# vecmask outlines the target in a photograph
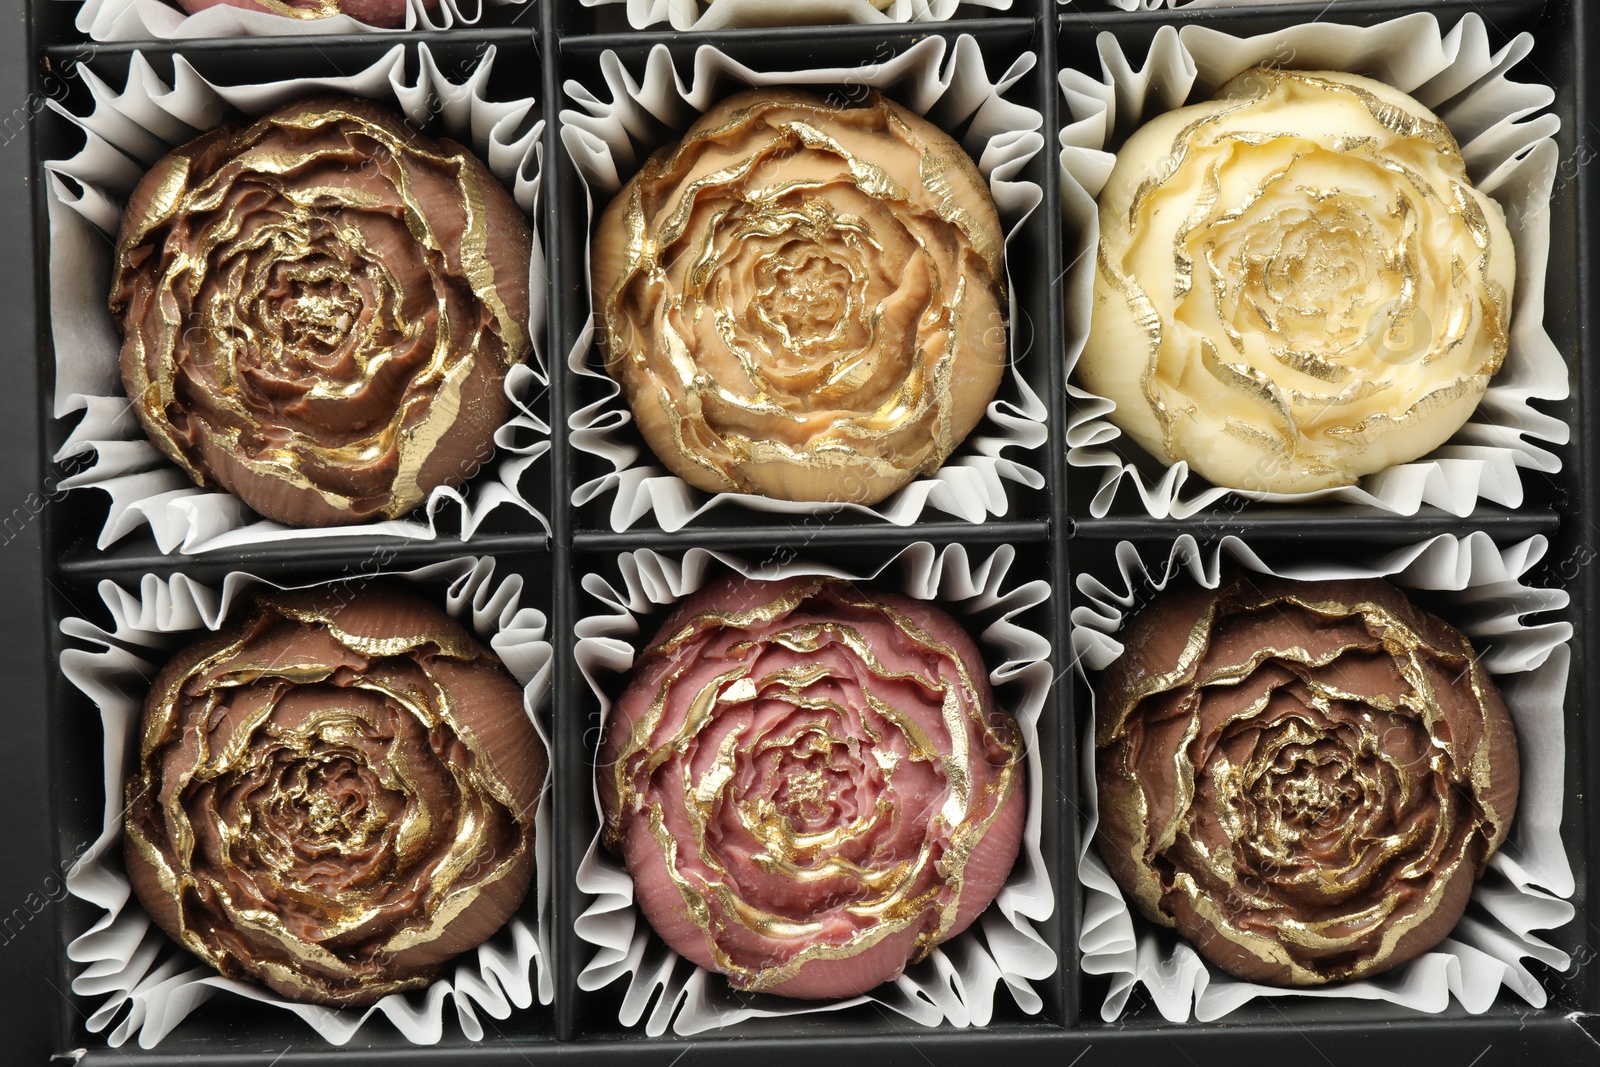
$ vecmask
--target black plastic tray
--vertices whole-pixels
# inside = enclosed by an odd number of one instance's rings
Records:
[[[534,0],[525,8],[494,9],[481,26],[440,32],[87,45],[71,25],[74,2],[4,0],[13,30],[1,40],[0,172],[11,194],[0,201],[0,299],[13,367],[0,399],[0,675],[9,694],[0,781],[0,1063],[81,1062],[95,1064],[525,1063],[802,1064],[830,1057],[889,1065],[1020,1062],[1057,1065],[1300,1061],[1344,1065],[1392,1059],[1473,1067],[1513,1063],[1600,1063],[1600,984],[1589,973],[1600,939],[1600,914],[1587,892],[1587,872],[1600,868],[1600,818],[1589,782],[1600,782],[1600,735],[1589,728],[1585,670],[1600,634],[1589,622],[1600,587],[1600,434],[1581,399],[1600,344],[1595,331],[1600,180],[1587,164],[1600,150],[1600,98],[1581,58],[1600,53],[1600,28],[1584,0],[1351,1],[1197,11],[1117,12],[1099,0],[1018,0],[1011,10],[935,24],[672,33],[628,30],[615,7],[585,8],[576,0]],[[1097,1009],[1104,987],[1077,969],[1078,740],[1072,683],[1056,684],[1040,724],[1047,775],[1044,845],[1059,894],[1057,915],[1042,928],[1061,959],[1057,975],[1038,985],[1045,1009],[1029,1017],[998,996],[995,1022],[983,1029],[923,1028],[871,1008],[747,1024],[685,1040],[618,1025],[616,988],[580,993],[574,980],[588,953],[571,929],[584,904],[572,877],[593,830],[588,733],[598,709],[572,664],[573,620],[595,606],[575,583],[583,572],[612,570],[619,550],[717,547],[757,557],[785,547],[810,558],[866,561],[916,541],[1017,546],[1016,575],[1048,577],[1056,592],[1036,623],[1053,639],[1056,671],[1066,671],[1074,554],[1093,560],[1120,538],[1155,547],[1186,531],[1206,541],[1234,532],[1275,553],[1344,553],[1481,529],[1503,546],[1539,532],[1553,538],[1544,571],[1529,580],[1571,589],[1576,636],[1566,717],[1568,765],[1564,834],[1577,876],[1577,918],[1552,937],[1578,961],[1564,974],[1541,973],[1551,1001],[1537,1011],[1508,995],[1481,1017],[1453,1008],[1436,1017],[1380,1005],[1302,1000],[1259,1001],[1214,1024],[1168,1024],[1149,1008],[1102,1024]],[[1093,486],[1065,465],[1060,216],[1056,157],[1061,111],[1055,73],[1066,63],[1094,69],[1093,34],[1112,30],[1136,57],[1159,26],[1201,21],[1244,35],[1314,20],[1371,23],[1416,10],[1433,11],[1447,27],[1470,10],[1483,16],[1496,43],[1529,29],[1538,44],[1518,73],[1556,86],[1562,163],[1553,209],[1546,326],[1571,365],[1574,401],[1548,407],[1575,427],[1558,476],[1524,472],[1528,505],[1516,511],[1485,506],[1466,520],[1431,509],[1407,518],[1343,508],[1241,508],[1181,521],[1151,519],[1123,504],[1101,519],[1083,507]],[[47,233],[40,162],[76,145],[48,99],[83,100],[69,70],[80,59],[114,81],[136,47],[162,69],[176,52],[233,82],[357,69],[397,42],[467,59],[492,42],[499,50],[495,80],[535,96],[546,120],[540,228],[549,260],[548,397],[554,447],[536,475],[552,531],[528,519],[500,519],[471,541],[399,542],[371,539],[313,547],[270,547],[194,557],[161,554],[143,532],[100,552],[93,545],[105,502],[97,493],[57,494],[51,456],[65,431],[48,413],[53,361],[46,302]],[[440,1046],[412,1047],[380,1021],[337,1050],[288,1017],[217,996],[154,1049],[110,1048],[82,1025],[90,1002],[67,993],[74,970],[64,945],[92,919],[87,908],[51,888],[99,824],[99,722],[56,668],[64,615],[101,616],[95,584],[181,570],[205,581],[236,569],[308,580],[350,573],[378,547],[397,564],[489,553],[547,590],[557,664],[550,712],[555,748],[554,1004],[486,1023],[487,1038],[469,1044],[448,1024]],[[851,519],[790,521],[725,508],[675,534],[650,524],[617,534],[597,511],[566,506],[588,460],[568,446],[567,420],[583,393],[564,361],[582,325],[585,221],[582,187],[556,131],[567,78],[589,81],[601,51],[615,49],[631,67],[658,41],[682,56],[706,42],[767,69],[843,63],[966,32],[980,41],[993,72],[1030,50],[1040,63],[1009,95],[1043,113],[1046,145],[1025,173],[1046,190],[1014,280],[1037,335],[1026,359],[1050,409],[1050,441],[1035,457],[1049,480],[1044,493],[1015,492],[1010,516],[981,524],[934,520],[903,528]]]

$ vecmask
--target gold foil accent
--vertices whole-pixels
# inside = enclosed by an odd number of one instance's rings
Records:
[[[338,0],[311,0],[307,3],[300,5],[284,2],[284,0],[253,0],[272,13],[296,19],[311,20],[331,17],[343,13]]]

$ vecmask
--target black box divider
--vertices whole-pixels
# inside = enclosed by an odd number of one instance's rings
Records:
[[[1596,783],[1600,783],[1600,734],[1591,718],[1596,689],[1587,682],[1588,672],[1600,659],[1600,631],[1593,616],[1600,597],[1600,569],[1593,564],[1600,554],[1600,532],[1593,509],[1600,496],[1600,424],[1593,404],[1575,404],[1574,498],[1567,503],[1561,540],[1563,559],[1573,561],[1577,572],[1566,572],[1574,598],[1573,687],[1568,700],[1569,818],[1582,817],[1581,832],[1573,834],[1584,861],[1575,864],[1579,926],[1577,935],[1592,960],[1600,943],[1600,901],[1592,891],[1591,864],[1600,853],[1600,796],[1596,796]],[[1595,227],[1600,226],[1600,184],[1592,168],[1579,165],[1574,173],[1578,206],[1574,254],[1580,295],[1590,293],[1600,270],[1600,245]],[[1576,106],[1576,135],[1579,148],[1570,160],[1592,159],[1600,141],[1595,122],[1600,113],[1600,82],[1593,68],[1575,60],[1571,74]],[[1574,397],[1584,398],[1600,380],[1600,355],[1593,340],[1600,335],[1600,309],[1592,299],[1578,299],[1571,308],[1582,341],[1575,352]],[[1575,1019],[1600,1046],[1600,981],[1589,981],[1584,987]],[[1591,9],[1576,3],[1570,13],[1570,30],[1579,44],[1578,55],[1592,54],[1593,45],[1584,46],[1600,28]]]
[[[53,756],[58,752],[49,713],[58,682],[49,600],[51,516],[35,509],[44,469],[42,430],[48,344],[42,334],[43,199],[17,193],[37,181],[33,117],[39,79],[32,35],[18,31],[27,25],[25,4],[13,1],[3,10],[14,31],[0,36],[0,100],[7,101],[4,144],[0,144],[0,174],[11,194],[0,199],[0,233],[6,234],[8,254],[0,258],[0,315],[5,323],[4,358],[9,369],[5,396],[15,399],[0,424],[0,500],[8,525],[0,555],[0,602],[11,620],[0,653],[7,694],[4,773],[0,773],[0,805],[13,814],[1,828],[0,898],[6,919],[20,906],[24,922],[2,928],[7,940],[0,950],[0,998],[12,1048],[36,1063],[65,1047],[78,1023],[73,1004],[58,992],[67,988],[63,909],[50,907],[43,880],[61,872],[51,816],[65,787]]]
[[[555,1003],[554,1036],[567,1043],[574,1035],[574,992],[580,964],[572,924],[577,915],[574,875],[585,844],[573,830],[581,816],[582,797],[564,780],[583,766],[582,720],[575,714],[583,682],[573,667],[575,580],[572,567],[572,516],[566,504],[572,483],[569,432],[573,393],[567,362],[584,311],[582,288],[565,280],[586,273],[580,229],[575,257],[571,227],[582,227],[581,216],[563,208],[583,189],[559,136],[563,73],[556,30],[557,12],[553,4],[539,0],[540,36],[546,44],[541,52],[542,94],[552,118],[544,132],[545,176],[541,191],[544,246],[550,276],[546,344],[552,379],[549,410],[553,447],[549,457],[552,485],[551,505],[552,632],[555,660],[552,694],[552,763],[567,772],[554,778],[554,826],[559,828],[554,850],[558,871],[557,891],[551,908],[555,923],[552,967],[558,993]]]
[[[1303,1059],[1345,1066],[1379,1058],[1473,1065],[1595,1062],[1600,1053],[1600,985],[1586,974],[1600,947],[1600,905],[1587,894],[1587,868],[1600,860],[1600,801],[1588,786],[1600,776],[1600,739],[1588,724],[1584,665],[1597,659],[1588,614],[1600,600],[1600,427],[1576,400],[1546,409],[1572,417],[1576,436],[1556,477],[1524,472],[1528,504],[1517,511],[1485,505],[1465,520],[1431,509],[1411,518],[1336,507],[1219,506],[1189,521],[1151,519],[1123,500],[1102,520],[1086,513],[1093,481],[1066,465],[1057,130],[1063,121],[1056,75],[1064,64],[1098,72],[1094,34],[1113,30],[1137,66],[1158,26],[1196,23],[1246,35],[1313,20],[1368,24],[1424,9],[1448,26],[1470,11],[1484,17],[1495,44],[1531,28],[1537,49],[1511,76],[1557,85],[1563,162],[1553,213],[1547,325],[1572,362],[1576,396],[1591,378],[1600,310],[1592,301],[1600,237],[1600,184],[1587,164],[1600,150],[1600,89],[1578,60],[1597,47],[1584,0],[1338,0],[1279,6],[1123,13],[1100,0],[1019,0],[1009,13],[967,8],[947,23],[676,32],[627,28],[619,5],[585,9],[577,0],[535,0],[526,8],[492,10],[482,25],[439,32],[115,43],[83,42],[61,0],[0,0],[27,32],[0,39],[0,101],[16,101],[12,123],[0,116],[0,174],[35,191],[0,201],[0,229],[18,252],[0,263],[0,303],[11,338],[34,335],[31,355],[14,355],[0,428],[0,595],[12,622],[0,655],[14,706],[0,789],[14,816],[0,822],[0,1021],[10,1025],[0,1062],[43,1063],[54,1053],[85,1064],[516,1064],[557,1062],[655,1067],[811,1062],[820,1057],[896,1065],[1021,1061],[1061,1067]],[[98,551],[101,493],[49,494],[50,456],[66,429],[49,416],[48,232],[39,164],[74,136],[43,100],[86,91],[61,74],[79,59],[115,82],[137,49],[165,74],[180,53],[204,73],[232,83],[360,69],[397,44],[425,44],[448,65],[498,47],[494,87],[522,84],[546,119],[539,228],[549,267],[546,342],[552,451],[535,466],[549,526],[505,510],[465,543],[448,531],[432,542],[369,537],[261,546],[193,557],[160,553],[145,533]],[[1098,1018],[1104,980],[1078,972],[1078,734],[1068,621],[1076,573],[1124,538],[1150,548],[1189,532],[1205,543],[1233,533],[1272,553],[1378,551],[1468,529],[1486,531],[1502,546],[1538,533],[1553,537],[1543,575],[1573,591],[1576,631],[1568,720],[1569,787],[1565,832],[1578,877],[1578,918],[1553,936],[1578,962],[1567,975],[1543,974],[1551,1003],[1535,1010],[1508,993],[1482,1017],[1454,1006],[1438,1018],[1380,1004],[1296,999],[1256,1002],[1214,1024],[1168,1024],[1146,1005],[1109,1024]],[[1034,985],[1046,1002],[1040,1016],[1025,1016],[997,989],[995,1023],[984,1029],[925,1028],[870,1008],[749,1023],[687,1039],[619,1026],[620,985],[583,993],[575,978],[593,951],[571,928],[586,905],[572,878],[595,829],[591,795],[593,695],[573,663],[574,622],[599,606],[577,583],[585,572],[615,573],[617,553],[646,546],[674,556],[698,546],[758,560],[776,551],[859,566],[921,540],[968,545],[976,559],[1004,543],[1017,549],[1012,582],[1045,576],[1054,588],[1039,626],[1053,641],[1056,680],[1040,723],[1047,773],[1043,841],[1058,891],[1058,913],[1043,929],[1061,961],[1056,976]],[[553,732],[555,859],[551,943],[556,1002],[485,1023],[482,1043],[465,1042],[449,1015],[439,1047],[410,1047],[382,1020],[371,1021],[347,1048],[331,1048],[291,1017],[219,994],[152,1050],[108,1047],[82,1024],[101,999],[71,997],[65,944],[95,917],[81,901],[50,901],[26,923],[6,925],[72,857],[101,811],[98,722],[84,697],[56,672],[61,617],[102,612],[94,584],[182,571],[208,583],[239,569],[277,580],[363,575],[377,558],[392,570],[465,555],[491,555],[541,588],[524,602],[547,609],[556,662],[547,720]],[[586,317],[584,188],[558,135],[568,78],[597,89],[598,56],[614,49],[635,72],[652,45],[665,42],[681,64],[706,42],[762,69],[849,65],[936,35],[950,39],[974,35],[994,74],[1025,49],[1040,63],[1008,96],[1042,111],[1044,147],[1025,172],[1044,187],[1044,201],[1027,226],[1046,236],[1013,273],[1021,306],[1040,324],[1031,355],[1044,365],[1030,380],[1048,387],[1049,444],[1027,456],[1050,481],[1043,494],[1013,486],[1011,514],[974,525],[933,513],[907,528],[853,518],[766,516],[727,506],[680,531],[608,529],[603,501],[577,513],[567,502],[594,459],[571,449],[568,417],[588,395],[566,363]],[[3,518],[16,507],[22,517],[14,534]],[[28,500],[49,497],[34,522]]]
[[[1067,492],[1065,392],[1066,374],[1062,336],[1064,306],[1065,242],[1058,237],[1046,249],[1045,274],[1049,281],[1045,305],[1049,329],[1045,349],[1048,373],[1049,436],[1044,459],[1047,485],[1059,488],[1049,494],[1051,532],[1049,565],[1054,587],[1051,637],[1053,684],[1049,712],[1059,719],[1052,735],[1056,743],[1054,788],[1043,791],[1045,803],[1055,803],[1055,825],[1045,825],[1041,846],[1064,859],[1053,870],[1057,895],[1057,923],[1061,934],[1057,948],[1061,978],[1058,987],[1061,1001],[1054,1009],[1069,1027],[1079,1023],[1083,974],[1079,967],[1078,934],[1081,921],[1082,895],[1075,876],[1068,873],[1079,850],[1079,770],[1070,678],[1072,667],[1070,624],[1065,603],[1071,584],[1070,539],[1073,529]],[[1041,208],[1048,233],[1062,234],[1058,131],[1061,127],[1061,97],[1054,74],[1059,68],[1058,33],[1043,32],[1040,53],[1045,74],[1041,105],[1045,118],[1046,194]]]
[[[204,581],[234,571],[245,571],[265,577],[291,574],[311,568],[323,568],[359,562],[369,573],[374,569],[406,569],[467,555],[497,555],[538,554],[549,551],[547,538],[541,534],[476,535],[466,543],[450,536],[427,541],[371,536],[316,542],[297,549],[291,545],[268,545],[187,557],[164,554],[142,545],[98,551],[82,542],[68,549],[58,564],[60,574],[71,582],[87,582],[106,578],[133,582],[146,573],[167,574],[179,571]]]

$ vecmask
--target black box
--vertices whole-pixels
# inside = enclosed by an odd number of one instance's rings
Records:
[[[0,397],[0,562],[7,618],[1,651],[14,723],[1,759],[0,1015],[11,1038],[0,1062],[113,1064],[536,1063],[736,1064],[759,1056],[790,1064],[829,1056],[897,1064],[990,1063],[1003,1056],[1040,1064],[1267,1062],[1269,1057],[1344,1065],[1375,1057],[1454,1065],[1600,1062],[1600,985],[1589,973],[1600,925],[1586,875],[1600,864],[1600,812],[1588,782],[1600,776],[1600,735],[1589,727],[1585,667],[1600,651],[1591,621],[1600,599],[1600,430],[1586,416],[1587,371],[1600,356],[1596,256],[1600,251],[1600,178],[1586,165],[1600,148],[1600,97],[1584,60],[1600,52],[1600,33],[1584,0],[1445,0],[1399,4],[1376,0],[1125,13],[1096,0],[1019,0],[1008,13],[965,8],[951,22],[690,32],[627,29],[616,7],[584,8],[575,0],[534,0],[525,8],[495,8],[481,25],[436,32],[85,44],[63,0],[12,5],[15,32],[0,43],[0,99],[16,102],[0,123],[0,168],[11,176],[0,223],[13,251],[0,266],[0,294],[10,337],[31,356]],[[1161,26],[1201,23],[1244,36],[1311,21],[1370,24],[1418,10],[1449,26],[1471,11],[1484,17],[1496,45],[1529,30],[1536,46],[1517,74],[1555,86],[1562,168],[1553,205],[1545,325],[1571,368],[1572,400],[1542,407],[1574,427],[1559,475],[1523,472],[1528,501],[1515,511],[1483,504],[1465,520],[1431,508],[1410,518],[1345,507],[1246,507],[1184,521],[1149,518],[1122,497],[1107,517],[1092,518],[1084,505],[1094,482],[1066,464],[1061,284],[1067,253],[1060,208],[1056,134],[1066,120],[1055,74],[1065,65],[1095,71],[1093,34],[1110,30],[1136,59]],[[62,472],[50,459],[71,426],[50,416],[54,357],[48,307],[49,234],[41,162],[74,149],[72,128],[50,110],[52,101],[83,110],[76,62],[117,83],[137,48],[162,72],[177,54],[228,83],[360,69],[395,44],[466,60],[497,46],[495,82],[536,98],[543,119],[544,184],[537,223],[548,259],[547,412],[553,448],[536,477],[551,530],[526,517],[498,518],[472,539],[401,543],[375,538],[186,555],[161,553],[143,530],[102,551],[94,543],[106,504],[98,493],[56,491]],[[1108,1024],[1098,1018],[1103,983],[1078,969],[1078,723],[1068,637],[1076,574],[1120,539],[1155,547],[1187,532],[1207,542],[1235,532],[1272,551],[1345,553],[1482,530],[1503,546],[1539,533],[1553,541],[1542,583],[1567,587],[1576,631],[1566,711],[1567,767],[1563,836],[1577,876],[1576,919],[1550,936],[1577,961],[1561,975],[1535,965],[1551,998],[1537,1011],[1506,993],[1482,1016],[1452,1006],[1439,1016],[1350,1001],[1258,1001],[1216,1023],[1167,1023],[1148,1005]],[[572,878],[592,830],[593,698],[573,665],[573,621],[592,608],[577,578],[635,547],[678,553],[693,546],[756,554],[787,548],[823,560],[882,557],[915,542],[1016,547],[1019,572],[1048,578],[1055,590],[1039,626],[1054,643],[1057,679],[1040,725],[1048,782],[1043,843],[1059,899],[1055,917],[1041,928],[1061,961],[1055,976],[1036,985],[1044,1009],[1029,1016],[1003,998],[986,1028],[923,1027],[870,1008],[747,1023],[687,1039],[620,1026],[615,988],[582,993],[575,980],[589,949],[571,930],[584,904]],[[183,572],[212,581],[233,570],[307,579],[339,576],[379,547],[396,565],[489,554],[546,590],[557,666],[549,715],[555,742],[554,1005],[515,1013],[473,1044],[448,1025],[441,1045],[417,1048],[378,1023],[338,1050],[284,1016],[218,996],[153,1049],[112,1048],[83,1025],[92,1000],[71,995],[66,943],[92,921],[92,908],[51,888],[96,829],[102,808],[98,725],[84,697],[58,673],[62,617],[101,617],[95,583]],[[1027,269],[1014,272],[1019,302],[1040,330],[1026,357],[1030,378],[1049,408],[1049,441],[1032,457],[1048,481],[1045,491],[1017,490],[1007,516],[976,524],[929,515],[907,527],[847,517],[808,523],[725,508],[672,533],[647,520],[624,532],[608,528],[602,509],[569,505],[572,488],[592,475],[592,458],[569,446],[568,416],[588,398],[565,362],[582,329],[586,234],[582,184],[559,137],[567,80],[592,81],[601,52],[614,49],[632,70],[661,41],[679,58],[705,43],[770,70],[842,64],[965,33],[977,38],[993,74],[1027,51],[1039,62],[1008,94],[1043,113],[1045,146],[1025,167],[1045,193],[1020,247]]]

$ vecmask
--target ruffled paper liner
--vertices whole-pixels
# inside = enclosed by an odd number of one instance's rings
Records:
[[[792,0],[779,4],[766,0],[580,0],[585,8],[625,3],[628,22],[636,30],[668,22],[673,30],[707,30],[761,26],[789,26],[835,24],[884,24],[949,20],[957,15],[960,6],[1009,12],[1013,0],[888,0],[882,9],[867,0]]]
[[[433,540],[440,511],[459,516],[460,538],[466,541],[496,507],[511,505],[549,523],[518,486],[523,474],[549,449],[549,426],[529,406],[546,382],[541,353],[546,294],[546,260],[535,225],[529,271],[533,363],[512,367],[504,385],[513,414],[493,435],[498,454],[468,487],[436,487],[422,507],[426,522],[411,518],[328,528],[297,529],[261,519],[230,493],[199,487],[148,440],[125,394],[120,375],[120,337],[107,303],[116,235],[126,198],[146,170],[171,149],[225,122],[233,108],[251,117],[318,92],[343,93],[389,103],[420,128],[436,119],[447,134],[472,148],[530,216],[536,212],[541,180],[543,119],[530,120],[536,104],[531,97],[498,103],[485,97],[496,50],[491,44],[464,83],[454,83],[442,72],[425,43],[417,46],[418,72],[408,80],[405,47],[398,44],[365,70],[347,77],[289,79],[252,85],[218,85],[202,77],[181,54],[173,56],[174,83],[164,83],[141,53],[133,53],[125,86],[114,90],[83,64],[76,68],[95,100],[91,114],[75,115],[52,99],[48,105],[82,130],[86,144],[71,159],[46,161],[50,244],[50,311],[55,353],[54,417],[83,416],[54,456],[55,462],[92,455],[93,464],[60,480],[59,489],[98,488],[110,496],[109,511],[97,542],[101,549],[146,524],[161,551],[191,553],[284,540],[379,534]]]
[[[1137,982],[1168,1021],[1216,1021],[1256,997],[1302,996],[1347,1000],[1378,1000],[1426,1012],[1443,1012],[1453,996],[1469,1014],[1487,1011],[1504,985],[1534,1007],[1545,1006],[1546,992],[1521,960],[1531,957],[1559,971],[1571,964],[1568,954],[1535,935],[1571,921],[1574,878],[1560,832],[1563,801],[1565,745],[1563,715],[1573,626],[1567,622],[1523,618],[1568,607],[1567,592],[1528,586],[1521,579],[1543,558],[1548,544],[1538,536],[1501,551],[1487,534],[1478,532],[1460,538],[1446,535],[1360,560],[1306,558],[1274,567],[1236,536],[1204,548],[1190,535],[1179,536],[1168,551],[1144,555],[1126,540],[1114,548],[1115,573],[1077,575],[1078,605],[1071,612],[1073,654],[1091,712],[1083,728],[1081,763],[1083,826],[1077,872],[1085,894],[1079,946],[1083,971],[1111,978],[1100,1016],[1109,1022],[1120,1016]],[[1429,591],[1446,619],[1469,635],[1512,712],[1521,757],[1521,789],[1515,826],[1472,891],[1472,907],[1447,938],[1426,954],[1370,980],[1299,989],[1261,985],[1231,976],[1202,959],[1189,944],[1133,912],[1093,846],[1097,820],[1094,697],[1086,672],[1103,670],[1123,653],[1116,635],[1127,616],[1145,605],[1174,578],[1184,574],[1207,588],[1217,588],[1225,561],[1246,570],[1300,580],[1384,577],[1403,587]]]
[[[1100,76],[1066,68],[1058,75],[1069,121],[1060,132],[1063,219],[1068,241],[1065,324],[1068,373],[1075,367],[1089,330],[1099,234],[1096,200],[1116,160],[1108,145],[1119,145],[1132,129],[1193,99],[1207,99],[1230,78],[1257,65],[1351,71],[1376,78],[1406,92],[1437,113],[1457,137],[1474,185],[1503,206],[1516,251],[1517,271],[1508,354],[1471,421],[1427,457],[1367,476],[1358,485],[1292,495],[1213,487],[1179,461],[1155,477],[1114,451],[1122,432],[1107,417],[1115,404],[1068,381],[1068,465],[1102,473],[1088,511],[1098,517],[1108,513],[1123,481],[1131,484],[1151,516],[1187,518],[1231,495],[1271,503],[1339,502],[1410,515],[1426,503],[1458,516],[1470,515],[1480,498],[1515,509],[1524,501],[1521,467],[1552,474],[1562,469],[1561,457],[1542,446],[1566,444],[1570,426],[1534,408],[1531,400],[1563,400],[1570,394],[1567,364],[1543,327],[1551,194],[1558,167],[1557,116],[1545,110],[1556,96],[1551,86],[1510,81],[1506,73],[1529,54],[1534,40],[1524,32],[1496,53],[1480,16],[1467,14],[1446,34],[1432,14],[1416,13],[1366,28],[1317,22],[1246,39],[1196,25],[1158,30],[1142,68],[1136,71],[1111,32],[1099,34]]]
[[[437,13],[429,13],[421,0],[405,0],[406,18],[402,27],[378,27],[344,14],[318,19],[303,19],[220,4],[191,15],[172,0],[84,0],[74,20],[75,28],[100,42],[160,39],[224,38],[254,36],[300,36],[366,33],[378,34],[475,26],[482,18],[487,6],[522,5],[531,0],[440,0]]]
[[[609,201],[655,145],[639,143],[638,131],[663,125],[678,135],[720,98],[743,86],[848,86],[878,88],[948,131],[970,122],[961,141],[989,182],[1009,244],[1044,197],[1039,184],[1015,178],[1044,145],[1040,112],[1005,99],[1003,95],[1035,66],[1037,56],[1024,52],[996,81],[989,78],[977,40],[962,34],[951,48],[943,37],[928,37],[884,63],[782,72],[753,71],[708,44],[697,49],[689,81],[684,80],[665,45],[654,46],[638,79],[609,51],[601,56],[604,97],[571,80],[565,90],[580,109],[561,111],[561,137],[584,182],[591,235],[596,203]],[[725,504],[789,516],[849,511],[902,526],[914,523],[929,507],[975,523],[1010,509],[1007,481],[1042,489],[1043,474],[1006,453],[1036,450],[1047,440],[1046,408],[1035,388],[1019,373],[1018,316],[1014,287],[1010,286],[1010,371],[1018,401],[995,400],[988,405],[986,417],[939,471],[917,479],[875,507],[848,502],[786,501],[758,495],[702,492],[653,463],[654,458],[619,432],[634,420],[618,385],[591,360],[594,339],[591,313],[567,360],[574,373],[596,384],[603,396],[570,415],[572,446],[603,459],[613,470],[574,488],[571,503],[580,507],[614,492],[609,518],[613,530],[625,530],[651,514],[663,530],[673,531]],[[591,309],[589,249],[586,241],[582,283]]]
[[[67,891],[106,912],[68,945],[68,958],[83,966],[71,984],[75,995],[102,999],[85,1024],[115,1048],[136,1035],[140,1047],[152,1048],[218,990],[294,1013],[330,1044],[345,1045],[372,1015],[385,1015],[408,1042],[427,1045],[441,1040],[446,1004],[453,1004],[461,1031],[474,1042],[484,1036],[479,1011],[495,1019],[553,998],[548,924],[552,865],[550,804],[546,787],[535,810],[534,909],[525,904],[499,933],[446,968],[449,975],[417,993],[390,995],[364,1010],[338,1010],[290,1001],[263,986],[227,979],[182,950],[151,919],[131,892],[122,861],[124,787],[149,684],[162,661],[203,629],[216,631],[252,588],[311,588],[336,582],[283,585],[234,571],[216,589],[179,574],[164,578],[148,574],[135,592],[103,580],[98,591],[114,622],[110,631],[77,616],[62,620],[61,630],[69,639],[91,647],[65,648],[60,659],[62,674],[98,706],[104,727],[105,812],[100,836],[66,873]],[[362,568],[357,583],[386,575],[416,583],[447,583],[443,606],[493,649],[524,690],[524,707],[548,751],[554,752],[539,714],[550,690],[552,653],[544,612],[522,605],[523,578],[514,572],[496,581],[494,558],[465,557],[413,570],[386,573],[377,565]]]
[[[692,1035],[753,1019],[839,1010],[866,1003],[878,1004],[922,1025],[984,1026],[991,1019],[996,989],[1003,984],[1024,1012],[1039,1013],[1043,1003],[1030,984],[1056,972],[1057,956],[1033,926],[1054,913],[1055,895],[1040,845],[1043,774],[1038,747],[1038,721],[1052,682],[1049,640],[1017,619],[1050,598],[1050,585],[1038,579],[1007,587],[1016,549],[1003,545],[982,561],[972,561],[960,544],[939,550],[922,541],[903,549],[881,565],[856,571],[803,562],[753,564],[729,555],[693,548],[679,559],[644,549],[618,556],[619,579],[588,572],[581,587],[601,602],[602,610],[577,622],[575,659],[601,707],[600,733],[612,706],[600,677],[627,673],[634,663],[636,639],[660,623],[660,611],[701,588],[719,570],[763,580],[818,573],[865,583],[899,573],[898,590],[918,600],[935,601],[958,616],[982,613],[993,620],[978,635],[999,706],[1015,716],[1026,750],[1028,812],[1017,862],[994,902],[967,931],[936,948],[928,958],[869,994],[831,1001],[806,1001],[734,991],[725,979],[683,959],[660,941],[635,907],[633,880],[595,834],[576,874],[577,888],[594,899],[574,923],[577,936],[597,949],[577,977],[580,989],[595,990],[622,979],[628,984],[618,1020],[629,1028],[644,1020],[645,1033]]]

